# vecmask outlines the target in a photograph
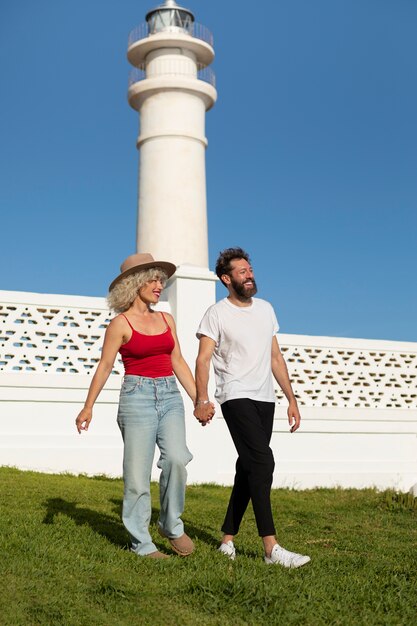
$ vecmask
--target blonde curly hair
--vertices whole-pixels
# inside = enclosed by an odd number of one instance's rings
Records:
[[[107,302],[110,309],[117,313],[122,313],[128,310],[134,301],[142,287],[147,283],[153,280],[160,280],[164,287],[168,278],[165,271],[160,268],[156,267],[145,270],[139,271],[129,275],[123,279],[119,281],[109,293],[107,297]]]

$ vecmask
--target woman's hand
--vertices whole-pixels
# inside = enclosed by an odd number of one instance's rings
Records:
[[[82,430],[87,431],[90,423],[92,419],[92,408],[83,408],[79,414],[76,419],[76,425],[78,433],[81,434]]]
[[[199,422],[202,426],[206,426],[212,419],[215,413],[215,407],[213,403],[209,401],[203,401],[205,402],[198,401],[195,406],[194,415]]]

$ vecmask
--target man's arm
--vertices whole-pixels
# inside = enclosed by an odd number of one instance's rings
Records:
[[[199,350],[196,362],[196,372],[195,376],[196,382],[197,395],[194,414],[198,421],[204,425],[211,420],[212,416],[211,404],[208,395],[208,388],[210,365],[215,346],[215,340],[203,335],[200,339],[199,346]]]
[[[280,386],[289,403],[289,406],[287,411],[290,428],[290,432],[294,432],[299,428],[301,419],[297,403],[292,388],[288,373],[287,366],[280,350],[276,336],[274,336],[272,342],[271,365],[272,372],[274,377]]]

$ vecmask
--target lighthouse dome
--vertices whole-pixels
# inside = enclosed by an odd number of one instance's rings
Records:
[[[192,30],[194,21],[194,16],[191,11],[178,5],[174,0],[166,0],[163,4],[148,12],[146,16],[146,20],[148,24],[149,34],[154,34],[160,32],[183,32],[192,34]]]

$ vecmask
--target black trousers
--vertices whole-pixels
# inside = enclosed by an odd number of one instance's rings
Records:
[[[275,403],[258,401],[245,398],[226,401],[221,406],[224,418],[228,427],[238,454],[234,484],[222,529],[223,533],[233,535],[237,534],[240,524],[249,502],[251,499],[257,525],[259,536],[275,535],[275,528],[272,515],[270,495],[275,464],[273,454],[269,445],[272,433]]]

